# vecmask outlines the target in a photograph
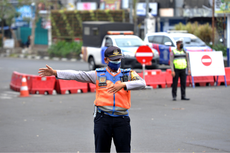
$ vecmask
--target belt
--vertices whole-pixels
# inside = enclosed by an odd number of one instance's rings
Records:
[[[97,112],[102,114],[109,115],[105,112],[97,109]]]

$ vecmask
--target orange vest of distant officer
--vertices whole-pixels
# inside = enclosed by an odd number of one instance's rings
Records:
[[[123,88],[119,91],[114,94],[115,93],[109,93],[107,87],[109,87],[113,85],[118,83],[130,81],[130,73],[131,69],[120,69],[119,73],[113,74],[107,69],[109,68],[102,68],[100,69],[96,69],[96,98],[94,102],[95,105],[98,106],[110,106],[111,108],[111,115],[113,115],[116,110],[117,106],[118,107],[126,109],[129,109],[131,105],[131,100],[130,91],[128,91]],[[126,78],[126,80],[122,80],[125,78]]]

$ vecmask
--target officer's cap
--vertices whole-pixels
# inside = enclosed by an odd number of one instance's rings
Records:
[[[110,46],[105,50],[104,55],[104,56],[109,58],[110,60],[114,60],[122,58],[122,53],[120,48],[114,46]]]

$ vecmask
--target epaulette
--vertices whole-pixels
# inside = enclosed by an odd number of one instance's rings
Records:
[[[131,70],[131,68],[127,68],[129,69],[121,69],[121,72],[125,72],[124,73],[132,71]]]
[[[99,72],[105,72],[106,70],[106,68],[97,68],[96,71]]]

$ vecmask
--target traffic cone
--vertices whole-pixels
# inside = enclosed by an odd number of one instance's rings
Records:
[[[22,84],[20,90],[20,97],[29,97],[29,93],[27,83],[26,78],[24,75],[22,79]]]

